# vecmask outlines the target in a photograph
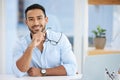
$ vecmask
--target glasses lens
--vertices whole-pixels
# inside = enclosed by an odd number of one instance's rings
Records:
[[[51,40],[46,37],[46,43],[48,40],[51,44],[56,46],[59,42],[62,36],[62,32],[59,39],[57,42],[53,40]]]
[[[58,43],[54,41],[51,41],[52,46],[53,45],[56,45]]]
[[[46,40],[44,41],[48,42],[50,40],[46,38]]]

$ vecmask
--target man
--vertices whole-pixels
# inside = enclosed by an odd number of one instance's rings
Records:
[[[72,51],[71,45],[70,44],[68,40],[64,34],[55,32],[51,30],[46,30],[45,28],[48,21],[48,17],[46,15],[44,7],[38,4],[34,4],[30,6],[25,10],[26,24],[28,27],[30,31],[30,34],[25,36],[25,37],[20,40],[15,48],[16,48],[14,54],[13,59],[14,57],[14,61],[13,70],[15,75],[19,77],[21,77],[25,75],[34,76],[61,76],[70,75],[74,75],[76,74],[77,66],[75,57]]]

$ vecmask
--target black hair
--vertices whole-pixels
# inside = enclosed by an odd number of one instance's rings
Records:
[[[25,16],[27,19],[27,13],[29,10],[38,9],[42,10],[46,18],[46,14],[45,9],[42,5],[36,4],[32,4],[34,5],[30,5],[30,6],[26,8],[25,12]]]

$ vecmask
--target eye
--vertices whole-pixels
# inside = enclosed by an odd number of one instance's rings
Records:
[[[38,20],[44,19],[42,17],[38,17]]]
[[[33,21],[32,17],[31,19],[30,17],[29,21]]]
[[[39,20],[42,20],[43,18],[43,16],[37,16],[38,21]]]

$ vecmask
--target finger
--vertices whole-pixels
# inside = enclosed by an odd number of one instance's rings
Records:
[[[26,71],[29,73],[31,70],[31,68],[28,69],[30,70]]]
[[[31,70],[29,70],[28,74],[29,76],[33,76],[33,71]]]
[[[32,73],[30,70],[27,72],[29,76],[31,76],[31,72]]]
[[[31,72],[27,75],[32,76],[33,76],[33,72]]]
[[[35,76],[35,74],[34,69],[36,68],[32,67],[29,74],[31,76]]]
[[[41,32],[46,33],[46,29],[45,29]]]
[[[46,29],[44,28],[42,31],[43,37],[45,37],[46,33]]]
[[[46,33],[43,33],[43,37],[45,37]]]

